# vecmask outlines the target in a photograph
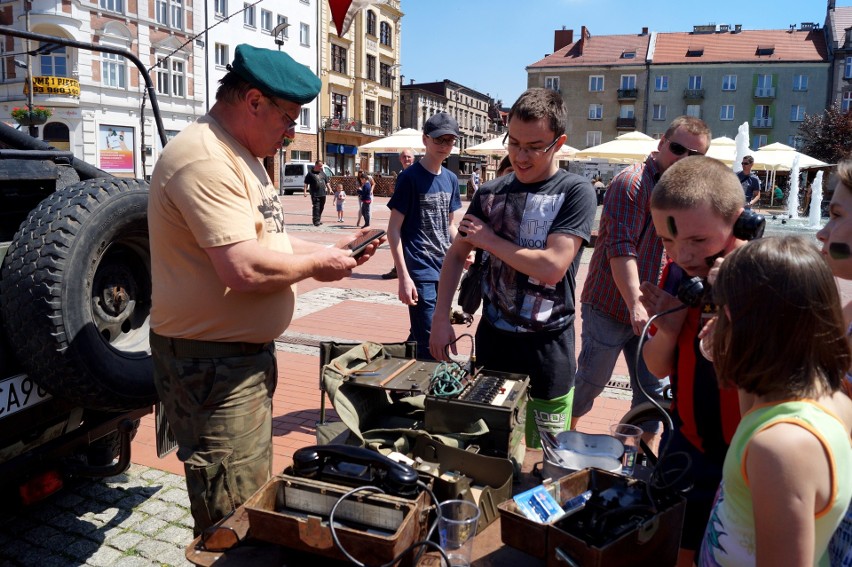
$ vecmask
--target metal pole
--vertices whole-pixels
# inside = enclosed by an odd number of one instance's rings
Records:
[[[31,51],[30,40],[26,38],[25,43],[26,58],[27,102],[27,108],[30,119],[32,119],[33,107],[33,85],[32,74]],[[29,0],[25,0],[24,4],[25,16],[25,28],[28,33],[30,29],[30,22],[29,18],[31,5]],[[38,139],[38,127],[31,124],[28,127],[29,135]]]

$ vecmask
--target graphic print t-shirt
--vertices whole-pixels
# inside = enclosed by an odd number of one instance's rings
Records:
[[[589,241],[596,208],[596,199],[593,188],[587,179],[561,170],[546,181],[534,184],[519,183],[513,173],[485,184],[476,194],[468,212],[486,221],[498,235],[522,247],[533,249],[545,249],[549,234],[568,234],[581,238],[584,246]],[[517,271],[497,258],[486,254],[488,268],[483,279],[484,314],[492,325],[499,329],[514,332],[561,330],[574,321],[575,278],[582,251],[578,251],[565,276],[555,285],[548,285]]]

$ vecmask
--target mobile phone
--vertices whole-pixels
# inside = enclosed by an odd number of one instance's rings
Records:
[[[343,249],[347,249],[351,251],[351,256],[356,258],[362,254],[366,247],[372,242],[382,237],[386,234],[386,231],[381,229],[371,229],[362,235],[354,239],[342,247]]]

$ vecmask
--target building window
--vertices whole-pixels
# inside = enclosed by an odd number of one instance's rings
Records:
[[[243,11],[244,26],[252,28],[256,28],[256,19],[255,8],[254,4],[244,3],[244,13]]]
[[[688,90],[700,90],[702,87],[702,75],[690,75],[688,79]]]
[[[602,131],[587,131],[586,136],[586,148],[601,144],[602,135]]]
[[[177,29],[182,29],[183,25],[183,0],[156,0],[156,19],[158,23],[167,26]]]
[[[372,81],[376,81],[376,57],[371,55],[366,55],[366,69],[367,79]]]
[[[770,74],[761,74],[757,76],[755,96],[760,97],[774,97],[775,95],[773,85],[773,76]]]
[[[589,77],[589,92],[600,92],[604,91],[604,76],[593,76],[595,75]]]
[[[40,68],[41,75],[63,77],[68,77],[66,52],[66,48],[58,46],[49,53],[39,56]]]
[[[272,12],[267,10],[261,9],[261,30],[270,34],[273,28],[272,21]]]
[[[389,47],[392,46],[392,41],[391,26],[386,22],[382,22],[380,25],[380,35],[379,39],[381,44]]]
[[[120,88],[126,88],[126,59],[118,54],[102,53],[102,83],[106,86]]]
[[[722,91],[736,91],[737,87],[737,75],[724,75],[722,81]]]
[[[300,113],[299,124],[301,128],[306,129],[310,128],[310,120],[311,114],[309,108],[301,108]]]
[[[277,15],[277,25],[288,24],[288,17],[281,15]],[[285,26],[280,33],[280,37],[285,39],[289,37],[289,26]]]
[[[343,47],[332,44],[331,48],[332,62],[332,70],[339,73],[346,74],[347,72],[347,50]]]
[[[848,91],[843,93],[842,104],[842,111],[846,112],[852,109],[852,91]]]
[[[789,135],[788,138],[787,145],[791,146],[797,150],[801,151],[804,145],[804,140],[800,136],[796,135]]]
[[[368,9],[367,14],[367,29],[366,33],[373,36],[377,36],[376,29],[377,19],[374,11]]]
[[[185,97],[185,62],[181,60],[172,57],[168,59],[162,60],[156,66],[157,88],[158,94],[168,96],[181,97]]]
[[[602,118],[603,106],[600,104],[590,104],[589,109],[588,116],[589,120],[601,120]]]
[[[792,105],[791,108],[790,120],[793,122],[802,122],[805,117],[805,105]]]
[[[365,100],[366,107],[365,112],[366,123],[370,125],[376,125],[376,102],[373,100]]]
[[[390,88],[392,79],[391,74],[390,65],[385,63],[380,63],[380,83],[382,86]]]
[[[663,92],[669,90],[669,77],[664,75],[655,77],[655,91]]]
[[[227,16],[227,0],[214,0],[214,12],[216,17],[222,18]]]
[[[620,89],[627,90],[636,88],[636,75],[621,75],[620,80]]]
[[[768,144],[768,136],[765,134],[758,135],[754,135],[752,139],[752,143],[751,147],[757,149],[758,149]]]
[[[701,105],[687,105],[685,114],[692,117],[701,118]]]
[[[100,0],[100,7],[105,10],[113,12],[124,13],[124,0]]]
[[[793,78],[793,91],[808,91],[808,75],[795,75]]]
[[[334,93],[332,95],[332,110],[333,118],[340,120],[344,120],[348,118],[348,97],[345,95]]]
[[[559,92],[560,90],[560,78],[557,76],[545,76],[545,88]]]
[[[662,121],[666,120],[666,109],[667,111],[666,105],[662,104],[655,104],[654,103],[652,113],[653,111],[652,118],[654,120]]]
[[[619,116],[621,118],[631,119],[635,117],[635,110],[634,105],[620,105]]]
[[[391,107],[386,105],[380,105],[380,113],[381,127],[390,130],[394,127],[391,121]]]
[[[734,115],[735,105],[722,105],[720,108],[720,121],[727,121],[734,120]]]
[[[846,57],[845,62],[845,67],[844,78],[848,79],[852,77],[852,56],[848,57]]]
[[[215,65],[218,67],[224,67],[230,62],[229,55],[229,49],[227,45],[223,44],[216,43],[214,47],[215,59]]]
[[[310,46],[310,26],[305,23],[300,23],[300,44],[303,46]]]

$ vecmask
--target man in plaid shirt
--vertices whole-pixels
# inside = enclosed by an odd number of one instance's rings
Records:
[[[634,367],[640,333],[650,317],[639,300],[641,281],[658,282],[662,262],[663,246],[655,231],[651,218],[649,205],[651,192],[662,173],[673,164],[686,156],[706,153],[711,139],[710,129],[701,119],[681,115],[671,123],[659,143],[658,148],[642,163],[626,168],[614,177],[605,195],[598,234],[581,297],[582,331],[572,415],[572,429],[580,417],[590,411],[596,398],[610,379],[619,354],[623,352],[628,366],[633,392],[632,406],[643,401],[636,383],[638,378],[647,391],[660,395],[659,380],[649,373],[641,356],[638,370]]]

